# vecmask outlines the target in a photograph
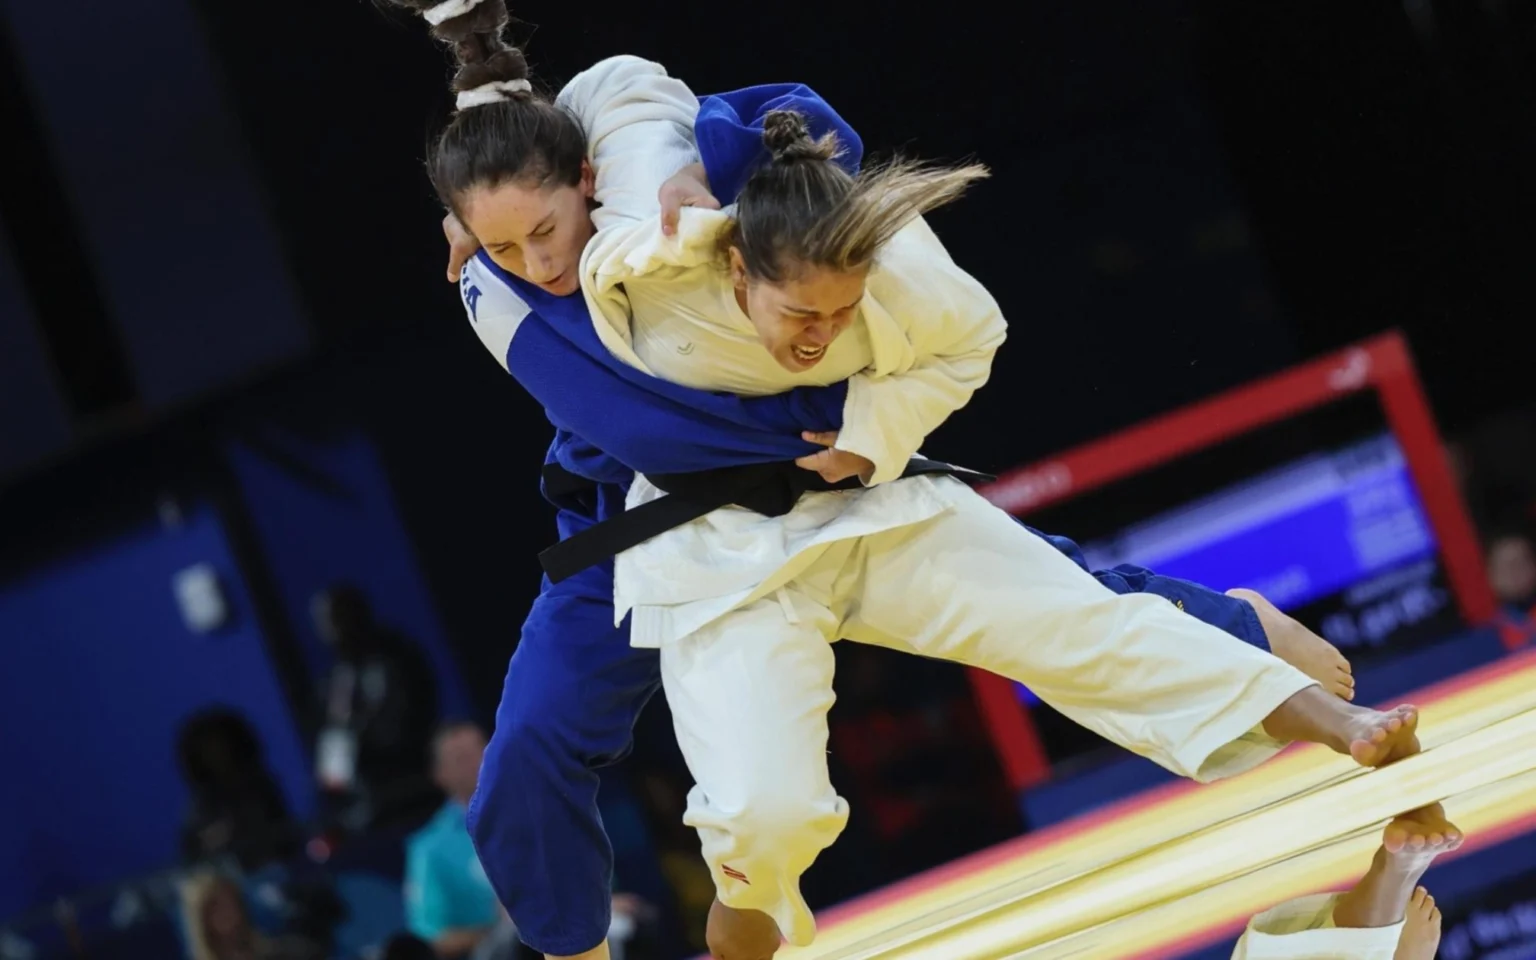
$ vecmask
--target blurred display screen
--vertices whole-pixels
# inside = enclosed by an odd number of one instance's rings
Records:
[[[1127,563],[1224,591],[1238,586],[1254,589],[1349,653],[1356,663],[1385,647],[1396,651],[1454,630],[1458,622],[1454,602],[1440,571],[1435,538],[1397,442],[1389,435],[1380,435],[1335,451],[1305,457],[1081,545],[1091,569],[1101,570]],[[1035,697],[1020,686],[1027,703]]]
[[[1449,911],[1443,919],[1443,934],[1438,956],[1447,960],[1533,960],[1536,956],[1536,872],[1530,872],[1490,889],[1471,908]]]
[[[1239,586],[1254,589],[1344,650],[1357,668],[1439,639],[1461,627],[1459,614],[1443,573],[1435,536],[1397,440],[1382,428],[1379,410],[1369,403],[1326,420],[1288,424],[1214,448],[1026,517],[1031,526],[1078,540],[1092,570],[1130,564],[1222,591]],[[1081,753],[1103,742],[1066,727],[1041,731],[1056,761]],[[1020,698],[1032,706],[1039,701],[1021,685]]]
[[[1130,563],[1220,590],[1247,586],[1314,627],[1341,648],[1379,647],[1404,638],[1452,607],[1452,598],[1438,579],[1437,544],[1396,439],[1387,434],[1331,452],[1306,458],[1121,531],[1117,536],[1082,544],[1094,570]]]

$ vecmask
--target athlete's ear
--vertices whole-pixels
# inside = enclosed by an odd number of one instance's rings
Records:
[[[729,251],[730,271],[733,284],[737,289],[745,290],[747,286],[747,273],[743,256],[738,247],[730,246]]]
[[[581,163],[581,173],[578,186],[584,198],[590,200],[595,196],[595,172],[589,160],[584,157]]]

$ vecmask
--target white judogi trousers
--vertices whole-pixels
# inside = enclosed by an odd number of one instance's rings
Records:
[[[769,913],[792,944],[803,945],[814,939],[814,921],[799,891],[799,877],[845,827],[849,808],[829,781],[827,713],[834,700],[832,641],[842,638],[978,667],[1021,682],[1073,720],[1181,775],[1204,781],[1229,776],[1255,766],[1284,746],[1261,731],[1261,720],[1314,681],[1276,658],[1187,615],[1163,598],[1145,595],[1119,596],[973,491],[956,494],[951,508],[921,523],[817,546],[815,556],[798,558],[796,576],[767,596],[736,608],[686,636],[660,644],[663,681],[681,748],[695,780],[685,820],[698,831],[723,904]]]
[[[1233,960],[1393,960],[1404,926],[1402,921],[1389,926],[1374,928],[1339,928],[1334,925],[1332,915],[1339,897],[1335,895],[1317,895],[1290,900],[1252,918],[1232,955]]]

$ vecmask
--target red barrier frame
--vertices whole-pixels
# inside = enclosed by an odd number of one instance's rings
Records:
[[[1449,585],[1464,621],[1481,626],[1494,620],[1498,607],[1486,577],[1480,545],[1460,495],[1405,337],[1394,331],[1194,404],[1009,473],[981,491],[993,503],[1019,517],[1266,426],[1365,391],[1374,391],[1403,453],[1437,539]],[[978,706],[988,726],[1009,781],[1017,791],[1049,780],[1051,766],[1027,708],[1019,700],[1013,682],[973,668],[969,673]],[[1521,639],[1507,632],[1505,645],[1516,646]]]

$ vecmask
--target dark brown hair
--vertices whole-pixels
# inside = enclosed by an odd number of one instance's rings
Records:
[[[546,92],[538,90],[511,94],[504,100],[458,111],[431,149],[427,164],[429,176],[443,204],[460,215],[460,203],[467,192],[476,187],[494,187],[513,181],[542,185],[575,186],[580,180],[587,138],[575,118],[555,104]],[[496,82],[531,80],[526,59],[520,49],[506,44],[501,37],[510,20],[505,0],[483,0],[469,12],[431,28],[432,36],[452,47],[459,65],[450,86],[457,94]],[[387,0],[422,15],[437,4],[436,0]]]
[[[896,159],[851,175],[835,162],[841,150],[834,133],[814,139],[802,115],[792,111],[772,111],[765,116],[763,141],[772,159],[748,180],[738,198],[734,223],[722,238],[723,246],[739,249],[750,277],[771,282],[792,279],[809,266],[844,271],[870,266],[880,248],[915,218],[957,199],[974,182],[991,174],[979,163],[949,167]]]

